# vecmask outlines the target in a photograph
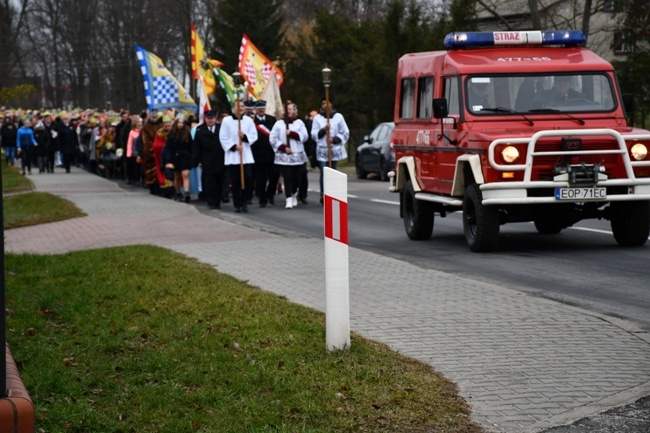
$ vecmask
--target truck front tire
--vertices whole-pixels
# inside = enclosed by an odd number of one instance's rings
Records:
[[[615,202],[610,204],[611,212],[611,227],[615,239],[620,246],[629,247],[643,246],[647,241],[650,234],[650,201],[636,201],[632,202]]]
[[[500,225],[498,208],[494,206],[484,206],[482,203],[482,194],[478,185],[473,184],[468,186],[465,192],[463,202],[463,224],[466,241],[471,251],[476,252],[486,252],[496,250],[498,243]]]
[[[411,179],[408,180],[402,193],[401,201],[403,220],[406,233],[411,240],[426,240],[430,238],[433,230],[434,222],[434,214],[432,205],[430,203],[415,199],[415,194]]]

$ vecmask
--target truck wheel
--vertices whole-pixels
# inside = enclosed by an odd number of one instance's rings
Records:
[[[358,179],[366,179],[368,173],[363,169],[360,158],[360,155],[357,154],[355,160],[356,175]]]
[[[533,220],[538,233],[545,235],[552,235],[560,233],[564,227],[563,228],[563,224],[557,221],[545,219]]]
[[[650,201],[638,201],[636,202],[617,202],[611,203],[611,226],[614,237],[618,244],[626,247],[643,246],[647,241],[650,234]]]
[[[482,203],[482,194],[477,184],[472,184],[467,187],[463,201],[463,223],[466,241],[472,252],[483,252],[492,251],[496,249],[498,242],[500,226],[498,208],[494,206],[484,206]]]
[[[413,185],[410,179],[406,184],[401,197],[401,203],[403,215],[403,220],[406,233],[411,240],[426,240],[430,238],[433,230],[434,222],[434,215],[431,203],[415,199]]]

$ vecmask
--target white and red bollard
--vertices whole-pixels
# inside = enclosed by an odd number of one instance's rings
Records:
[[[347,175],[325,166],[324,171],[324,234],[325,256],[326,300],[326,345],[328,351],[350,349],[349,289],[348,233]]]

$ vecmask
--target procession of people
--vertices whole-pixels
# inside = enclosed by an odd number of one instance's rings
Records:
[[[124,180],[127,184],[147,188],[151,194],[189,203],[194,192],[196,199],[206,200],[209,209],[221,209],[221,205],[232,200],[234,212],[248,212],[255,199],[260,208],[275,205],[275,195],[284,192],[284,209],[292,209],[301,204],[307,204],[308,165],[321,171],[320,200],[322,205],[322,170],[328,164],[336,170],[338,161],[347,157],[345,146],[350,134],[344,118],[332,106],[330,101],[323,101],[320,112],[310,111],[304,120],[300,118],[297,105],[288,100],[284,107],[284,116],[278,119],[266,113],[266,101],[238,101],[233,102],[232,110],[208,110],[199,118],[193,114],[169,109],[165,112],[152,109],[137,115],[125,110],[119,112],[90,110],[50,111],[0,109],[3,121],[0,127],[0,140],[6,165],[13,166],[19,157],[22,175],[54,173],[56,167],[69,174],[72,165],[109,179]]]

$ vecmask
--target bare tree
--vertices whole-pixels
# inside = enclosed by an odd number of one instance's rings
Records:
[[[7,85],[14,81],[12,78],[14,73],[21,68],[21,61],[23,56],[21,48],[21,37],[25,31],[25,21],[29,4],[29,0],[22,0],[18,2],[7,0],[0,1],[0,51],[2,54],[0,61],[0,83]]]
[[[607,0],[476,0],[479,27],[488,30],[505,29],[509,30],[520,29],[581,29],[587,38],[588,45],[592,50],[602,53],[609,51],[610,40],[603,36],[612,32],[620,25],[621,17],[606,10],[605,5]]]

